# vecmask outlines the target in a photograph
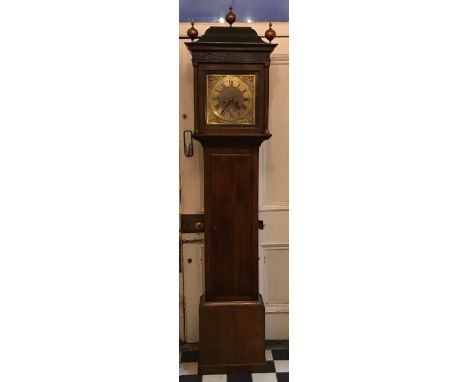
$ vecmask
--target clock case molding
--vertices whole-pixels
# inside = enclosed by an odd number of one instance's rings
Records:
[[[236,372],[262,372],[265,367],[265,305],[259,292],[258,235],[258,202],[259,148],[262,142],[272,137],[268,130],[268,100],[270,55],[277,44],[265,43],[251,27],[210,27],[198,41],[185,43],[191,53],[194,72],[194,138],[202,144],[204,153],[205,257],[205,293],[200,299],[200,333],[199,374],[212,374]],[[254,74],[256,78],[255,111],[255,123],[251,125],[219,124],[211,125],[206,122],[207,92],[206,85],[206,74]]]

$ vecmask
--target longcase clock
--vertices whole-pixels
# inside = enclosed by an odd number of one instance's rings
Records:
[[[187,42],[186,46],[191,52],[194,71],[194,138],[202,143],[204,155],[205,257],[205,291],[200,300],[200,328],[199,374],[208,374],[263,371],[265,366],[265,307],[258,286],[258,188],[259,146],[272,135],[268,132],[268,100],[270,55],[277,44],[265,43],[251,27],[231,27],[210,27],[198,41]]]

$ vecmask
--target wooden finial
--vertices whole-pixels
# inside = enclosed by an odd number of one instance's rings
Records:
[[[192,42],[198,36],[198,32],[196,28],[194,28],[194,23],[192,20],[191,24],[191,28],[187,30],[187,35],[191,40]]]
[[[231,27],[233,23],[234,23],[236,19],[236,15],[232,12],[232,5],[229,6],[229,11],[225,16],[226,23],[227,21]]]
[[[272,24],[270,21],[269,25],[269,29],[265,32],[265,36],[270,43],[275,38],[276,34],[276,32],[271,28]]]

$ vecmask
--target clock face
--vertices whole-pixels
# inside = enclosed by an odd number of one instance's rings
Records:
[[[207,99],[206,122],[209,124],[228,124],[251,125],[255,124],[255,83],[256,75],[234,74],[225,75],[213,74],[207,74]]]

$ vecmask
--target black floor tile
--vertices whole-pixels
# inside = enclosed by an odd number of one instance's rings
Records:
[[[202,382],[202,376],[200,375],[181,375],[183,376],[179,376],[179,382]]]
[[[277,378],[277,381],[280,382],[289,382],[289,373],[284,373],[284,372],[282,373],[278,373],[276,374]]]
[[[252,382],[252,375],[250,374],[227,374],[227,382]]]
[[[264,373],[273,373],[275,372],[275,368],[274,361],[266,361],[266,366],[265,371],[262,372]]]
[[[181,358],[181,362],[198,362],[198,351],[183,351],[182,354]]]
[[[265,343],[266,349],[280,349],[289,348],[289,341],[287,340],[267,340]]]
[[[289,360],[289,349],[276,349],[278,350],[272,349],[274,350],[271,350],[273,357],[274,360]]]

